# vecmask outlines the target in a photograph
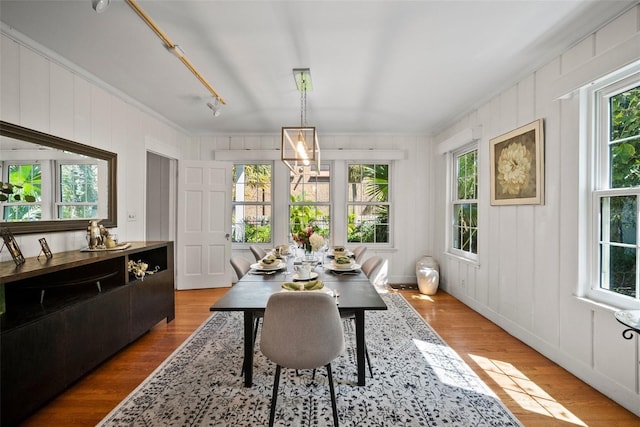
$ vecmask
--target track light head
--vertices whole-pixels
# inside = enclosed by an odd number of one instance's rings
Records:
[[[97,13],[101,13],[105,11],[109,6],[111,2],[111,0],[92,0],[92,7]]]
[[[212,102],[208,102],[207,105],[212,111],[213,112],[213,116],[216,117],[220,116],[221,113],[220,108],[220,104],[218,99],[216,99]]]

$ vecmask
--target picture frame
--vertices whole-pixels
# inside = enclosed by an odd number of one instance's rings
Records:
[[[6,246],[10,253],[16,265],[18,266],[24,263],[25,259],[13,235],[9,229],[5,228],[4,229],[0,229],[0,233],[4,241],[4,246]]]
[[[490,140],[490,165],[491,205],[544,205],[544,124],[543,119],[539,119]]]
[[[45,253],[44,254],[47,259],[51,259],[53,256],[47,241],[46,242],[46,238],[40,238],[39,241],[42,249],[40,254]],[[39,258],[40,255],[37,257]]]

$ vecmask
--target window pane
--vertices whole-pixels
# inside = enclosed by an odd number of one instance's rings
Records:
[[[238,205],[233,207],[232,214],[232,242],[261,243],[271,242],[271,205]]]
[[[612,188],[634,187],[640,185],[640,85],[636,87],[617,94],[609,98],[609,117],[608,124],[610,143],[610,184]]]
[[[386,205],[348,205],[347,242],[378,243],[389,243],[389,207]]]
[[[58,218],[65,219],[73,219],[92,218],[96,218],[98,209],[97,205],[66,205],[58,207]]]
[[[453,247],[460,250],[468,252],[477,253],[477,204],[454,204],[454,210],[456,214],[454,220]]]
[[[34,204],[42,201],[41,178],[41,168],[39,164],[10,164],[7,166],[8,178],[8,182],[21,188],[14,188],[14,192],[5,205],[3,213],[3,217],[5,221],[32,221],[41,219],[42,215],[42,206],[39,204]],[[35,202],[30,203],[26,202],[25,196],[29,196],[35,198]]]
[[[602,275],[601,282],[601,288],[617,293],[633,297],[637,297],[636,284],[636,261],[637,257],[635,248],[626,248],[608,245],[602,245],[601,260],[601,271]]]
[[[98,167],[94,164],[62,164],[60,167],[60,201],[63,203],[76,203],[80,202],[95,203],[98,201]]]
[[[457,194],[456,198],[460,200],[465,199],[477,199],[477,151],[475,150],[458,157],[457,174]]]
[[[257,164],[259,165],[233,165],[233,178],[232,201],[242,201],[263,202],[271,200],[271,165]]]
[[[600,239],[605,242],[621,243],[635,245],[636,239],[637,197],[629,195],[627,196],[605,197],[601,198],[601,214],[602,222]]]

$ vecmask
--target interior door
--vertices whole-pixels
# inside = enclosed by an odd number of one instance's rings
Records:
[[[178,221],[177,289],[195,289],[231,286],[231,273],[229,261],[231,254],[231,215],[232,163],[211,161],[180,161],[178,178],[179,182]]]

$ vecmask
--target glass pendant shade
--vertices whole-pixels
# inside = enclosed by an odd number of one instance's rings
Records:
[[[307,166],[313,163],[320,164],[320,158],[319,147],[316,128],[311,126],[305,126],[303,127],[282,127],[281,156],[281,160],[288,166],[291,171],[296,172],[296,166]]]

